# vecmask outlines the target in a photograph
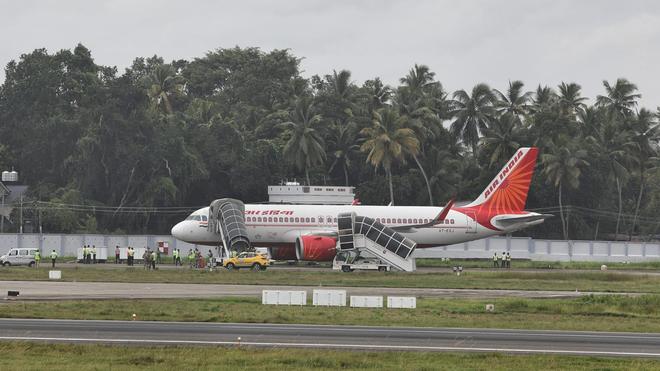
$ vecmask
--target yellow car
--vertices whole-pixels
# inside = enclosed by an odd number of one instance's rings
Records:
[[[264,270],[270,265],[270,261],[266,255],[254,252],[242,252],[236,256],[224,260],[223,266],[230,270],[242,268],[250,268],[256,271]]]

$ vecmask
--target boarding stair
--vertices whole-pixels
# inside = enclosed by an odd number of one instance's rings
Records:
[[[338,214],[338,252],[345,252],[356,251],[360,253],[365,252],[373,256],[390,265],[394,268],[402,271],[411,272],[416,269],[415,259],[412,256],[417,244],[412,240],[408,238],[370,217],[359,216],[354,212],[349,213]]]
[[[239,200],[228,198],[224,198],[215,200],[210,204],[208,230],[219,235],[222,250],[221,257],[228,257],[230,251],[242,252],[251,249],[251,244],[247,234],[247,230],[244,218],[245,207],[243,202]]]

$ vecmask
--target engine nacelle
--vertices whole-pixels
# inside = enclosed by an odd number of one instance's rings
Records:
[[[331,237],[310,235],[308,236],[301,236],[296,239],[295,246],[296,256],[298,260],[311,261],[332,261],[336,254],[336,239]]]

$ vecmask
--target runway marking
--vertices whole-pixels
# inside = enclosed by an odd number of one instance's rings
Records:
[[[357,349],[410,350],[455,351],[497,352],[514,353],[562,354],[581,355],[637,356],[660,357],[660,353],[626,352],[596,351],[561,350],[553,350],[510,348],[453,347],[439,346],[422,346],[388,345],[344,344],[320,343],[293,343],[271,342],[251,342],[221,341],[173,340],[143,339],[114,339],[92,338],[64,338],[42,337],[22,337],[0,336],[0,340],[37,341],[58,341],[91,342],[127,343],[150,344],[168,344],[213,345],[260,346],[275,347],[279,346],[286,347],[317,348]]]

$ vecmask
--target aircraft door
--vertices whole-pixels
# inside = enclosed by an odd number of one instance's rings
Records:
[[[466,233],[469,234],[473,234],[477,232],[477,226],[478,224],[476,220],[476,213],[472,211],[469,211],[465,213],[466,217],[466,226],[467,224]]]

